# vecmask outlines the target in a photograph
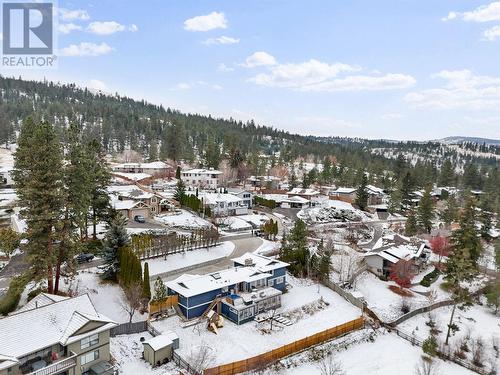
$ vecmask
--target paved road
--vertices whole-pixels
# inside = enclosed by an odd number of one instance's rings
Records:
[[[194,269],[193,269],[188,273],[202,274],[206,274],[215,272],[223,270],[229,268],[233,266],[231,259],[238,257],[248,252],[252,252],[256,250],[263,242],[262,238],[256,237],[247,237],[249,238],[244,238],[232,240],[230,238],[226,239],[231,241],[235,244],[235,248],[233,252],[227,257],[222,259],[218,262],[210,265],[204,266]],[[162,278],[165,282],[176,278],[181,274],[185,272],[181,272],[170,275]]]

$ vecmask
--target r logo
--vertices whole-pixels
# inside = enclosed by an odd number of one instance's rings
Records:
[[[3,55],[24,55],[28,54],[49,55],[53,53],[53,3],[29,3],[3,3]]]

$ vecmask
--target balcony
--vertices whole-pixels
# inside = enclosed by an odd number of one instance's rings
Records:
[[[45,361],[40,361],[36,362],[31,365],[31,372],[28,372],[27,375],[54,375],[65,371],[77,365],[77,355],[73,353],[70,357],[59,360],[51,363],[43,367],[39,368],[35,370],[39,365],[45,363]]]

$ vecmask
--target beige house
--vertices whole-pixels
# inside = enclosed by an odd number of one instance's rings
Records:
[[[106,374],[115,374],[116,371],[110,361],[109,337],[111,328],[117,326],[115,322],[97,312],[88,295],[84,295],[73,298],[44,294],[40,294],[23,307],[11,315],[0,320],[0,375],[15,375],[19,374],[40,375],[48,375],[65,374],[69,375]]]

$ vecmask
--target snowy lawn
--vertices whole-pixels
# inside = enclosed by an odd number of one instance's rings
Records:
[[[257,323],[249,322],[239,326],[225,319],[224,327],[219,329],[219,335],[207,331],[205,321],[197,326],[182,328],[178,316],[152,323],[160,331],[173,330],[180,338],[180,348],[179,353],[186,359],[192,355],[192,348],[196,346],[208,345],[214,352],[214,366],[247,358],[273,349],[294,341],[357,318],[362,315],[360,310],[329,289],[306,280],[299,280],[289,277],[288,281],[292,286],[288,293],[282,296],[282,307],[278,312],[285,313],[316,301],[321,297],[330,305],[310,315],[305,313],[292,325],[275,331],[270,334],[264,334],[260,332]],[[265,328],[269,328],[267,323]]]
[[[80,295],[88,293],[91,300],[99,313],[101,313],[119,323],[125,323],[129,321],[129,317],[121,305],[126,300],[123,291],[117,284],[106,282],[102,282],[99,276],[97,268],[92,268],[79,271],[73,280],[66,279],[62,287],[66,290],[70,289]],[[147,315],[142,315],[136,312],[133,317],[133,322],[145,320]]]
[[[371,333],[367,330],[353,333],[343,338],[322,346],[326,348],[328,346],[333,348],[333,355],[336,362],[340,363],[345,375],[390,375],[415,374],[415,368],[421,359],[422,349],[417,346],[412,346],[409,342],[391,333],[375,335],[373,343],[365,338]],[[265,372],[266,375],[276,374],[301,375],[320,374],[317,358],[313,358],[315,353],[309,350],[296,356],[290,357],[285,360],[281,361],[281,366],[277,366]],[[475,373],[455,364],[436,359],[437,370],[436,374],[449,375],[471,375]],[[360,333],[364,335],[365,340],[359,340],[356,336],[360,336]],[[334,346],[337,341],[347,343]],[[350,335],[355,337],[350,340]],[[365,341],[357,343],[355,341]]]
[[[136,375],[140,374],[155,375],[175,375],[179,374],[179,370],[172,362],[158,367],[152,368],[152,366],[141,358],[143,349],[143,345],[140,340],[141,336],[147,340],[153,337],[147,332],[142,332],[142,333],[127,335],[120,335],[110,339],[110,351],[112,356],[116,359],[116,363],[120,374],[127,375]]]
[[[282,246],[279,242],[275,242],[264,239],[262,239],[263,243],[254,251],[254,253],[259,254],[266,255],[267,253],[271,253],[277,250]]]
[[[232,216],[234,217],[229,217],[221,219],[219,220],[220,224],[219,229],[222,230],[231,232],[232,231],[241,231],[250,230],[252,229],[252,225],[240,217],[238,217]]]
[[[492,346],[495,339],[496,341],[496,346],[500,346],[500,320],[498,315],[495,316],[493,309],[486,306],[475,305],[464,310],[456,308],[454,322],[460,328],[450,339],[450,348],[455,349],[460,342],[469,336],[468,345],[470,350],[474,344],[472,343],[479,338],[483,340],[485,357],[484,363],[488,364],[494,359],[496,353]],[[430,328],[425,322],[429,322],[429,316],[432,317],[435,323],[435,328],[439,329],[438,338],[438,342],[444,342],[446,337],[447,325],[449,323],[452,307],[450,306],[433,310],[432,312],[418,315],[398,325],[398,328],[409,334],[413,334],[421,340],[425,340],[429,336]],[[500,371],[500,360],[496,357],[497,367],[497,371]],[[466,357],[471,359],[471,353],[469,352]]]
[[[361,292],[368,304],[369,308],[373,310],[381,320],[388,322],[392,321],[403,315],[403,312],[401,311],[402,297],[389,289],[389,287],[398,285],[391,281],[384,282],[370,272],[364,271],[358,278],[355,283],[355,290]],[[426,296],[412,291],[412,296],[406,298],[411,310],[428,305],[433,302]],[[427,289],[419,286],[419,290],[435,291],[436,295],[435,302],[442,300],[449,299],[448,294],[439,287],[442,282],[442,277],[441,277]]]
[[[205,227],[212,227],[212,224],[206,220],[190,212],[182,209],[180,214],[166,214],[158,215],[154,217],[155,220],[173,228],[190,229],[197,229]]]
[[[264,214],[248,214],[246,215],[239,215],[238,218],[252,225],[257,228],[258,228],[269,220],[268,216]]]
[[[150,276],[158,275],[164,273],[210,261],[227,257],[234,251],[235,246],[233,242],[226,241],[214,247],[207,248],[190,251],[187,251],[183,253],[168,255],[166,259],[162,257],[150,259],[140,262],[144,265],[147,260],[148,263]]]

